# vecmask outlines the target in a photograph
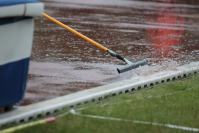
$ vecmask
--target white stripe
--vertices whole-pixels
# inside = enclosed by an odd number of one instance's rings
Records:
[[[25,16],[40,16],[43,11],[43,7],[44,8],[42,3],[29,3],[25,4],[22,4],[7,6],[0,7],[0,18],[7,17]]]
[[[134,120],[124,119],[112,117],[100,116],[95,115],[83,114],[80,113],[75,111],[76,110],[72,109],[70,111],[71,114],[83,117],[98,119],[105,120],[117,121],[126,122],[132,122],[138,124],[150,125],[157,126],[165,127],[169,128],[182,130],[194,132],[199,132],[199,128],[194,128],[182,126],[170,124],[165,124],[154,122],[150,122],[144,121]]]
[[[15,23],[3,25],[0,25],[0,65],[20,60],[26,58],[30,57],[31,53],[32,44],[33,30],[33,21],[32,19],[29,19],[21,21]]]

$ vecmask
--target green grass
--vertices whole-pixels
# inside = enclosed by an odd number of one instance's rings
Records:
[[[145,89],[137,91],[133,93],[125,94],[105,100],[99,103],[94,103],[83,106],[87,108],[80,110],[81,114],[87,114],[120,118],[124,119],[146,121],[150,122],[167,123],[184,126],[190,127],[199,128],[199,76],[195,76],[187,79],[171,82],[156,86],[152,88]],[[105,120],[90,118],[69,114],[57,119],[55,123],[46,124],[42,124],[32,127],[17,131],[14,133],[95,133],[119,133],[128,132],[141,133],[145,132],[150,133],[179,133],[188,132],[182,130],[163,127],[157,126],[148,125],[136,124],[132,122],[125,122],[117,121]]]

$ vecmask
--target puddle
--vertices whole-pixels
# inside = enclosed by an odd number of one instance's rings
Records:
[[[27,92],[25,98],[21,104],[24,105],[72,93],[77,91],[118,81],[129,78],[133,76],[146,75],[154,73],[159,71],[173,69],[180,65],[199,60],[199,27],[199,3],[197,0],[193,1],[179,0],[166,0],[162,1],[158,0],[137,1],[129,0],[75,0],[71,1],[67,0],[45,0],[46,10],[50,15],[67,24],[93,39],[101,43],[111,49],[133,60],[142,59],[146,58],[150,60],[151,66],[145,66],[129,72],[119,75],[115,69],[122,64],[118,60],[98,50],[94,47],[78,38],[66,31],[43,18],[36,18],[36,27],[34,37],[32,60],[30,65],[29,80],[27,87]]]

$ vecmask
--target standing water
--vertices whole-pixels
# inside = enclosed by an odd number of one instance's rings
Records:
[[[131,60],[135,60],[147,58],[152,65],[139,68],[119,75],[115,69],[122,65],[116,59],[109,56],[56,25],[43,18],[36,19],[36,27],[33,47],[32,60],[30,66],[28,88],[25,98],[22,104],[28,104],[52,98],[97,86],[98,86],[140,75],[152,74],[152,73],[167,69],[172,69],[180,65],[199,60],[199,4],[198,0],[143,0],[141,1],[127,0],[53,0],[45,0],[46,12],[62,22],[67,24],[91,38],[99,42]]]

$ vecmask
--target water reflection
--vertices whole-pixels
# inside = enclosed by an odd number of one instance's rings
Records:
[[[171,8],[165,7],[155,14],[154,13],[155,17],[151,18],[148,19],[149,22],[156,24],[165,26],[178,27],[178,29],[168,28],[163,28],[147,29],[148,36],[150,41],[151,41],[153,46],[155,50],[155,57],[165,58],[166,57],[170,57],[170,58],[174,57],[174,53],[177,52],[175,48],[182,46],[183,41],[184,37],[185,29],[184,24],[185,26],[185,21],[184,17],[180,16],[178,16],[179,13],[175,12],[178,10],[171,10]],[[170,3],[174,3],[177,1],[175,0],[163,0],[166,2]]]

